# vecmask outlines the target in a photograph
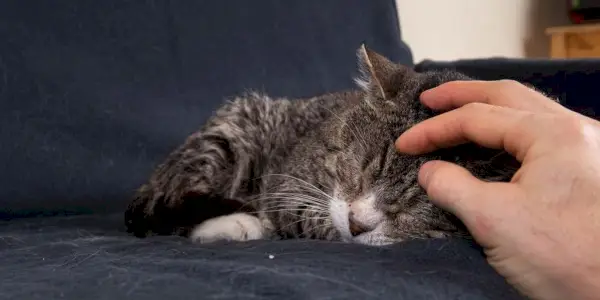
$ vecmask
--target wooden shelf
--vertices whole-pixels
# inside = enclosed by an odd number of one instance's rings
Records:
[[[546,29],[546,34],[550,36],[551,41],[550,54],[550,58],[596,58],[600,57],[600,24],[588,24],[584,25],[578,25],[555,27]]]

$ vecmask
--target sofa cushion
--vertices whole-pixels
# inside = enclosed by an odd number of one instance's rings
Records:
[[[382,247],[311,240],[258,241],[198,245],[179,237],[155,237],[140,239],[129,236],[106,225],[122,220],[122,216],[118,214],[105,217],[96,215],[46,218],[30,218],[0,223],[0,265],[1,299],[141,299],[145,300],[172,299],[346,299],[405,299],[409,300],[426,299],[502,300],[523,299],[487,264],[479,248],[466,241],[458,240],[419,240]]]
[[[454,61],[442,61],[426,60],[416,64],[415,69],[420,72],[444,69],[453,69],[482,80],[513,79],[534,86],[551,97],[558,99],[564,106],[594,118],[596,113],[600,111],[600,104],[597,100],[598,96],[598,84],[600,80],[600,59],[564,59],[559,60],[537,59],[492,58],[490,59],[469,59]]]
[[[411,65],[411,53],[401,40],[394,0],[280,1],[276,0],[146,1],[88,1],[0,0],[0,156],[0,219],[39,215],[70,214],[119,211],[124,210],[129,197],[161,160],[189,134],[196,130],[225,98],[248,89],[268,92],[276,96],[307,96],[351,87],[355,68],[355,51],[363,40],[373,48],[399,62]]]

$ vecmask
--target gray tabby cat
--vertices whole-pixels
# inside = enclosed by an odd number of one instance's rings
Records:
[[[271,238],[313,238],[376,245],[384,245],[412,238],[444,237],[453,235],[468,236],[462,224],[453,216],[430,203],[425,192],[417,183],[418,168],[426,161],[436,159],[452,161],[467,168],[477,177],[490,181],[509,181],[519,164],[504,152],[485,149],[469,144],[421,156],[409,156],[396,153],[393,142],[401,133],[415,124],[436,114],[419,103],[418,96],[422,91],[452,80],[470,80],[466,76],[451,71],[419,73],[395,63],[363,46],[357,51],[362,77],[356,80],[361,89],[324,95],[308,99],[272,99],[264,95],[250,94],[237,98],[223,106],[200,130],[191,136],[158,167],[147,183],[142,186],[126,212],[127,229],[140,237],[149,233],[186,235],[201,243],[223,240],[241,241]]]

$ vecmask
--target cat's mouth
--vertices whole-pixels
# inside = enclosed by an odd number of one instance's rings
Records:
[[[372,207],[373,197],[365,197],[353,202],[350,204],[338,196],[340,195],[334,192],[334,196],[330,203],[329,211],[333,225],[340,234],[342,242],[356,243],[372,245],[379,245],[392,243],[383,233],[383,224],[382,220],[383,216]]]
[[[363,223],[355,217],[353,212],[351,210],[348,217],[349,225],[349,230],[351,235],[353,236],[357,236],[371,231],[375,229],[375,228],[369,226]]]

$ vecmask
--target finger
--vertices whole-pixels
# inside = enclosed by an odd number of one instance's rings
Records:
[[[541,116],[513,109],[478,103],[474,103],[442,114],[419,123],[402,134],[396,141],[395,145],[398,151],[410,154],[422,154],[442,148],[450,147],[468,142],[472,142],[488,148],[503,149],[510,153],[521,161],[534,141],[544,136],[544,132],[548,129],[546,124],[540,124],[534,116]]]
[[[422,93],[420,97],[421,102],[427,106],[435,110],[448,110],[466,105],[466,104],[475,102],[507,107],[522,110],[534,112],[554,112],[565,109],[561,105],[544,96],[544,95],[515,81],[509,80],[502,80],[498,81],[455,81],[446,83]]]
[[[419,173],[419,182],[426,191],[432,203],[450,212],[459,218],[476,239],[484,246],[488,246],[493,238],[495,227],[504,216],[509,215],[509,211],[513,209],[516,197],[517,187],[507,183],[487,183],[476,178],[467,170],[452,163],[441,161],[431,161],[423,165]],[[502,195],[501,200],[498,195]]]

